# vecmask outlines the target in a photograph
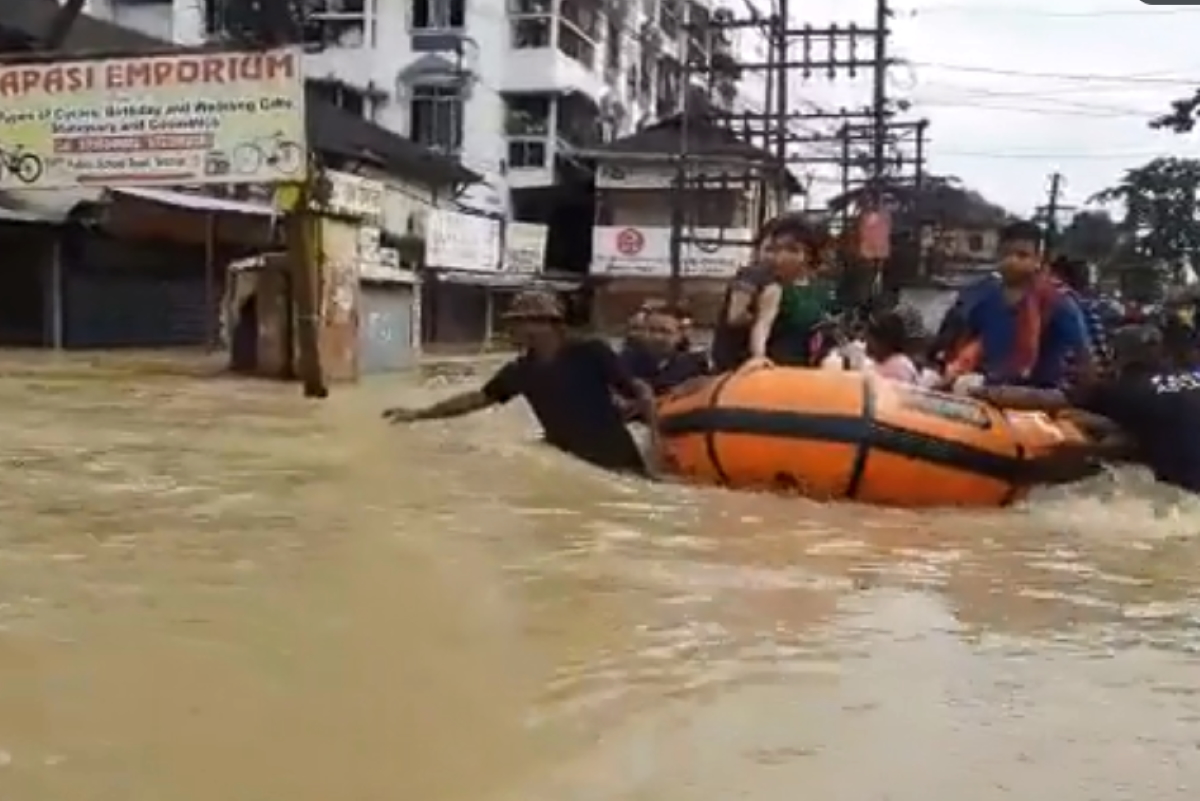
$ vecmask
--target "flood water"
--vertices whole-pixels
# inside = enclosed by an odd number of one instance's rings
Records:
[[[11,801],[775,801],[803,797],[853,801],[1193,799],[1200,784],[1200,510],[1150,492],[1137,476],[1115,476],[1002,513],[910,513],[649,485],[598,474],[534,443],[530,419],[520,405],[450,423],[389,430],[377,418],[384,403],[419,403],[455,388],[458,378],[384,379],[311,403],[292,386],[89,368],[76,362],[3,357],[0,382],[0,800]]]

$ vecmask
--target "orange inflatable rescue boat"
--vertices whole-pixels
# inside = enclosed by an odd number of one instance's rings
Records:
[[[675,473],[689,482],[743,489],[795,492],[819,499],[843,499],[905,507],[954,506],[1004,506],[1022,497],[1029,488],[1023,478],[1025,465],[1064,441],[1084,441],[1084,434],[1072,424],[1037,413],[1006,412],[974,399],[909,386],[861,373],[790,368],[766,368],[725,374],[682,394],[664,399],[660,406],[660,423],[667,460]]]

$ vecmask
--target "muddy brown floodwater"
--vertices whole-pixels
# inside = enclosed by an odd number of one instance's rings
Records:
[[[1151,495],[1136,477],[1116,476],[1003,513],[907,513],[639,484],[598,474],[538,446],[520,405],[450,423],[389,430],[376,417],[387,401],[421,402],[453,386],[455,379],[385,380],[339,391],[325,403],[305,402],[291,386],[158,375],[4,356],[0,371],[0,799],[8,801],[774,801],[803,797],[851,801],[1194,799],[1200,784],[1198,508]]]

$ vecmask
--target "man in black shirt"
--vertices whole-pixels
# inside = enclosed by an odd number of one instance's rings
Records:
[[[383,416],[394,423],[453,418],[524,396],[543,429],[547,443],[603,469],[647,475],[656,472],[657,434],[656,410],[652,390],[629,375],[612,349],[602,341],[569,339],[562,308],[554,294],[533,290],[519,293],[505,316],[513,325],[513,338],[524,352],[500,368],[480,389],[464,392],[422,409],[389,408]],[[617,398],[624,398],[636,405],[639,418],[645,421],[651,433],[651,453],[644,455],[626,426]]]
[[[1072,407],[1111,421],[1127,439],[1130,451],[1115,439],[1073,449],[1063,457],[1083,459],[1099,456],[1125,455],[1150,467],[1158,481],[1195,493],[1200,493],[1200,371],[1176,368],[1165,356],[1161,331],[1151,326],[1138,325],[1119,330],[1111,342],[1116,373],[1106,377],[1085,377],[1075,386],[1065,391],[1002,387],[982,388],[977,396],[1004,407],[1051,411]]]

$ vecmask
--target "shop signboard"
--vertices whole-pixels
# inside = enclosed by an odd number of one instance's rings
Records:
[[[625,226],[597,226],[593,233],[593,257],[590,274],[617,277],[667,277],[671,275],[671,229],[667,227]],[[686,229],[681,247],[681,275],[688,277],[711,278],[727,278],[750,262],[752,232],[740,228]]]
[[[137,57],[10,64],[0,66],[0,189],[44,189],[86,186],[107,187],[201,184],[265,184],[303,179],[307,165],[302,54],[296,47],[260,51],[196,52]]]

